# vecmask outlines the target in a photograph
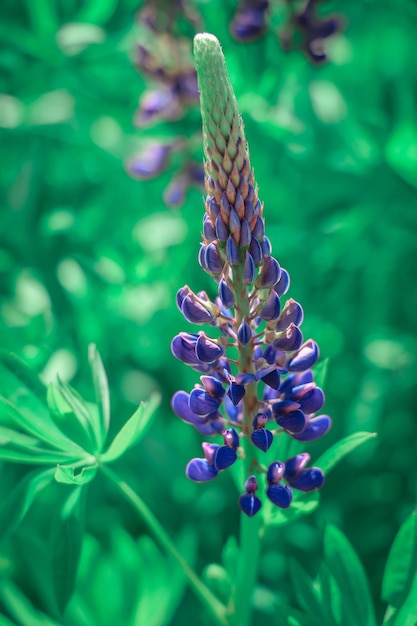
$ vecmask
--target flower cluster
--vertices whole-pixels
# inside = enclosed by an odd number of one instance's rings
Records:
[[[181,1],[169,2],[162,0],[147,1],[138,14],[140,41],[135,48],[134,63],[138,71],[149,79],[152,86],[143,93],[134,117],[134,124],[142,131],[163,122],[177,121],[185,117],[189,109],[198,105],[198,94],[197,77],[191,59],[189,38],[176,34],[176,24],[184,15],[194,28],[198,27],[199,21],[198,17],[188,4]],[[128,161],[127,170],[134,177],[140,180],[147,180],[157,177],[174,162],[179,162],[177,171],[164,193],[164,199],[167,204],[175,206],[182,204],[189,186],[194,186],[200,189],[203,187],[204,172],[202,166],[194,158],[195,147],[202,141],[197,128],[194,136],[175,136],[164,142],[154,138],[144,144]]]
[[[342,24],[340,18],[335,16],[319,17],[316,12],[317,5],[319,0],[308,0],[300,9],[297,2],[296,8],[292,0],[287,0],[287,17],[285,25],[279,29],[279,35],[283,48],[287,50],[293,47],[298,34],[302,36],[301,46],[308,58],[315,63],[321,63],[327,60],[327,55],[325,51],[325,45],[328,38],[340,31]],[[246,42],[257,40],[264,34],[268,27],[268,13],[271,8],[272,3],[267,0],[241,0],[230,24],[230,31],[232,36],[239,41]]]
[[[318,345],[310,339],[304,341],[300,328],[303,318],[302,306],[290,297],[283,303],[290,282],[288,273],[271,254],[271,244],[264,232],[263,205],[259,199],[242,124],[219,44],[215,37],[206,34],[195,37],[195,54],[201,96],[207,193],[203,223],[203,241],[199,255],[199,264],[217,283],[219,295],[212,301],[206,292],[194,292],[186,285],[177,293],[177,305],[188,322],[212,329],[209,335],[204,329],[194,333],[181,332],[172,340],[172,351],[175,357],[201,374],[200,381],[190,393],[179,391],[173,397],[172,406],[175,413],[206,437],[223,435],[223,445],[202,443],[204,458],[191,459],[186,470],[188,478],[200,482],[211,480],[242,457],[247,473],[246,492],[239,500],[241,509],[248,515],[255,515],[262,503],[255,494],[258,484],[254,472],[266,474],[268,498],[278,507],[287,508],[292,500],[292,489],[307,491],[320,488],[325,480],[320,469],[304,468],[310,457],[305,452],[283,462],[277,460],[265,469],[258,460],[257,449],[265,452],[270,448],[276,435],[284,433],[301,442],[314,441],[326,433],[332,424],[328,415],[317,415],[324,405],[324,394],[314,381],[312,368],[319,356]]]

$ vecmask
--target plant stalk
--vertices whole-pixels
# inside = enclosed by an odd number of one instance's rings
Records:
[[[196,595],[201,601],[219,626],[228,626],[229,622],[226,616],[226,608],[206,586],[188,564],[177,549],[173,542],[163,527],[147,506],[135,491],[112,470],[101,464],[100,469],[117,487],[134,508],[154,538],[167,554],[169,554],[176,561],[186,577],[191,588]]]

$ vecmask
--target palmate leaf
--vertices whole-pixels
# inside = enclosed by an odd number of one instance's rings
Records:
[[[101,461],[105,463],[109,463],[114,461],[124,454],[128,449],[137,443],[144,436],[147,429],[150,425],[151,421],[160,402],[160,396],[154,394],[146,404],[142,403],[135,412],[115,436],[107,451],[101,455]]]
[[[414,511],[404,522],[395,538],[389,554],[384,573],[382,588],[382,598],[389,603],[390,609],[387,613],[384,623],[390,626],[415,626],[417,619],[417,511]]]

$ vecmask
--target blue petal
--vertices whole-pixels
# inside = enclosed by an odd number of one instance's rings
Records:
[[[194,458],[187,465],[186,470],[186,474],[188,478],[196,482],[204,482],[212,480],[217,476],[218,472],[215,467],[211,464],[205,459]]]
[[[206,391],[212,396],[218,399],[222,399],[225,394],[225,390],[223,387],[221,382],[216,378],[212,376],[201,376],[200,379]]]
[[[225,445],[226,446],[221,446],[214,452],[213,457],[213,464],[216,470],[222,470],[227,468],[233,464],[237,459],[237,455],[236,450],[229,447]]]
[[[249,249],[250,254],[254,261],[256,267],[257,267],[262,263],[263,257],[262,249],[259,242],[253,237],[252,236],[251,243]]]
[[[240,236],[239,247],[243,249],[249,246],[251,241],[251,236],[252,236],[249,224],[247,219],[244,219],[241,224],[241,231]]]
[[[189,394],[184,391],[179,391],[174,394],[171,402],[172,408],[176,415],[186,422],[194,425],[194,424],[202,422],[202,419],[192,411],[189,405]]]
[[[261,378],[265,384],[276,390],[278,390],[280,385],[280,377],[277,369],[274,369],[270,372],[269,372],[263,376]]]
[[[281,271],[278,261],[273,257],[269,256],[265,256],[261,272],[256,281],[255,284],[258,288],[262,288],[273,287],[279,279]]]
[[[190,288],[186,285],[180,289],[179,290],[176,295],[176,302],[179,309],[181,311],[182,304],[186,296],[190,295],[192,293]]]
[[[206,256],[207,246],[203,244],[202,244],[199,251],[198,257],[198,261],[201,267],[207,272],[209,272],[208,265],[207,266]]]
[[[300,330],[295,324],[291,323],[289,327],[284,330],[278,338],[273,341],[273,347],[280,350],[287,351],[293,351],[298,349],[302,343],[303,339],[302,334]]]
[[[283,268],[281,268],[281,274],[280,278],[276,284],[275,283],[274,289],[278,295],[279,296],[285,295],[286,294],[289,288],[290,284],[290,278],[288,272]]]
[[[204,334],[200,334],[198,338],[196,343],[195,350],[196,355],[199,360],[204,363],[213,363],[219,359],[224,353],[223,348],[217,344]]]
[[[237,406],[237,405],[244,396],[245,394],[245,389],[243,385],[240,385],[232,381],[229,387],[228,394],[234,405]]]
[[[293,401],[287,400],[277,402],[272,405],[272,411],[275,418],[278,418],[286,415],[300,408],[299,403]],[[281,387],[280,390],[281,392]]]
[[[276,331],[284,330],[289,327],[292,322],[296,326],[300,326],[303,320],[303,310],[300,304],[291,298],[286,302],[286,303],[275,326]]]
[[[229,236],[229,232],[227,227],[223,220],[222,216],[223,215],[219,214],[216,219],[215,227],[216,229],[216,233],[217,237],[220,242],[226,242]]]
[[[229,236],[227,240],[226,247],[226,256],[227,260],[230,265],[235,266],[239,264],[239,253],[236,244],[231,236]]]
[[[307,422],[305,415],[302,411],[298,409],[276,419],[277,423],[284,429],[291,433],[301,433],[305,427]]]
[[[252,383],[256,381],[256,377],[254,374],[248,373],[241,373],[243,374],[238,374],[235,378],[235,382],[240,385],[246,385]]]
[[[184,316],[188,321],[192,323],[199,324],[210,323],[215,317],[208,311],[198,302],[194,300],[191,296],[186,296],[182,303],[181,310]]]
[[[243,275],[243,284],[249,285],[254,282],[256,269],[254,259],[248,251],[246,252],[245,261]]]
[[[267,489],[266,493],[271,502],[277,506],[285,509],[289,507],[291,503],[292,499],[292,491],[288,486],[280,484],[271,484]]]
[[[281,306],[280,299],[276,292],[272,289],[268,298],[265,304],[260,312],[260,317],[266,321],[270,321],[274,320],[278,318],[280,314],[280,310]]]
[[[239,501],[239,506],[243,513],[250,517],[254,516],[260,509],[262,505],[261,500],[255,495],[251,493],[247,493],[240,496]]]
[[[221,403],[221,401],[215,398],[202,389],[195,388],[191,392],[189,398],[189,405],[191,410],[197,415],[204,417],[216,412]]]
[[[254,430],[251,436],[252,443],[258,448],[265,452],[269,449],[273,441],[273,437],[272,432],[268,430],[263,428],[259,428],[261,429]]]
[[[245,491],[248,493],[254,493],[258,488],[258,483],[256,477],[253,475],[249,477],[245,483]]]
[[[248,323],[244,320],[243,320],[238,329],[237,336],[238,334],[238,339],[243,345],[247,345],[247,343],[251,340],[252,336],[252,331]]]
[[[324,485],[325,478],[322,470],[316,467],[313,467],[308,469],[304,469],[303,471],[293,478],[287,480],[293,488],[306,492],[307,492],[319,489]]]
[[[330,417],[326,415],[322,415],[311,419],[305,429],[300,433],[296,434],[292,434],[293,438],[304,442],[314,441],[320,438],[326,434],[330,428],[332,423]]]
[[[224,431],[222,432],[225,445],[235,450],[239,447],[239,436],[235,429],[231,428]]]
[[[319,355],[319,351],[318,346],[315,342],[310,339],[303,344],[296,353],[290,360],[287,364],[287,369],[290,371],[296,371],[301,372],[309,369],[317,362]]]
[[[206,198],[206,208],[210,216],[213,220],[216,220],[220,212],[220,207],[213,196],[208,195]]]
[[[216,230],[208,214],[206,212],[203,219],[203,228],[204,238],[210,243],[216,240],[217,236],[216,234]]]
[[[232,307],[235,303],[235,298],[233,292],[224,280],[221,280],[219,284],[219,296],[222,303],[224,307],[228,309]]]
[[[270,256],[272,251],[272,247],[270,242],[268,238],[267,237],[263,237],[261,244],[262,251],[264,256]]]
[[[320,387],[315,387],[310,393],[306,394],[303,398],[299,400],[301,407],[305,414],[309,415],[314,413],[320,410],[323,406],[325,401],[325,397],[323,392]]]
[[[181,361],[189,365],[196,365],[200,362],[195,353],[195,346],[199,335],[194,335],[185,333],[181,333],[174,337],[171,343],[171,350],[174,356]]]
[[[252,229],[252,233],[253,237],[255,237],[257,241],[261,242],[265,234],[265,228],[264,221],[258,214],[255,224],[254,228]]]
[[[206,264],[209,271],[211,273],[214,275],[220,275],[223,270],[223,262],[221,258],[218,250],[217,243],[210,243],[206,250],[205,259]]]
[[[310,455],[307,453],[300,453],[293,457],[292,457],[285,462],[285,468],[284,477],[288,480],[294,477],[301,472],[310,459]]]
[[[278,484],[284,476],[285,470],[285,464],[279,461],[275,461],[269,465],[267,472],[267,480],[269,484]]]

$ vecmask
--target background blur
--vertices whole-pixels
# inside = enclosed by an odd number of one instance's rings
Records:
[[[268,534],[260,581],[284,602],[295,604],[287,570],[291,554],[313,575],[321,554],[323,525],[330,520],[345,532],[364,562],[380,615],[384,609],[379,599],[383,565],[397,528],[416,503],[417,399],[416,279],[417,255],[417,67],[416,63],[417,5],[413,0],[328,1],[318,5],[317,16],[339,15],[340,31],[326,41],[328,61],[318,66],[303,49],[303,30],[293,28],[298,3],[272,2],[264,35],[255,41],[237,41],[233,36],[237,5],[233,0],[151,3],[139,19],[138,10],[145,6],[139,0],[2,0],[0,10],[0,346],[21,356],[48,382],[58,374],[92,400],[87,344],[95,341],[105,363],[111,388],[114,431],[154,389],[162,393],[162,406],[146,439],[127,455],[119,470],[140,493],[173,537],[187,526],[196,529],[196,568],[218,560],[227,538],[237,532],[239,515],[234,483],[226,473],[213,484],[197,485],[186,480],[183,468],[191,456],[199,456],[201,437],[170,413],[170,397],[179,388],[188,390],[199,378],[170,355],[170,340],[180,330],[191,330],[175,307],[175,292],[185,284],[214,296],[215,286],[197,263],[203,208],[196,164],[202,160],[199,111],[190,94],[169,100],[167,90],[179,94],[164,77],[192,64],[191,43],[194,33],[206,30],[220,38],[243,117],[273,252],[292,277],[290,296],[302,303],[305,314],[303,333],[319,342],[322,359],[329,358],[326,411],[334,418],[334,427],[325,440],[308,446],[313,459],[334,441],[357,430],[378,431],[378,438],[352,454],[328,478],[320,507],[311,515]],[[123,526],[135,538],[143,532],[132,510],[99,478],[90,492],[86,518],[91,545],[100,545],[109,557],[115,529]],[[53,613],[26,563],[25,525],[2,550],[0,572],[16,581],[38,609]],[[192,623],[200,606],[188,591],[171,624]],[[5,467],[1,490],[28,470]],[[24,524],[33,531],[37,522],[36,506]],[[79,624],[70,604],[67,624]],[[161,11],[158,24],[152,23],[158,3]],[[177,50],[172,43],[181,34]]]

